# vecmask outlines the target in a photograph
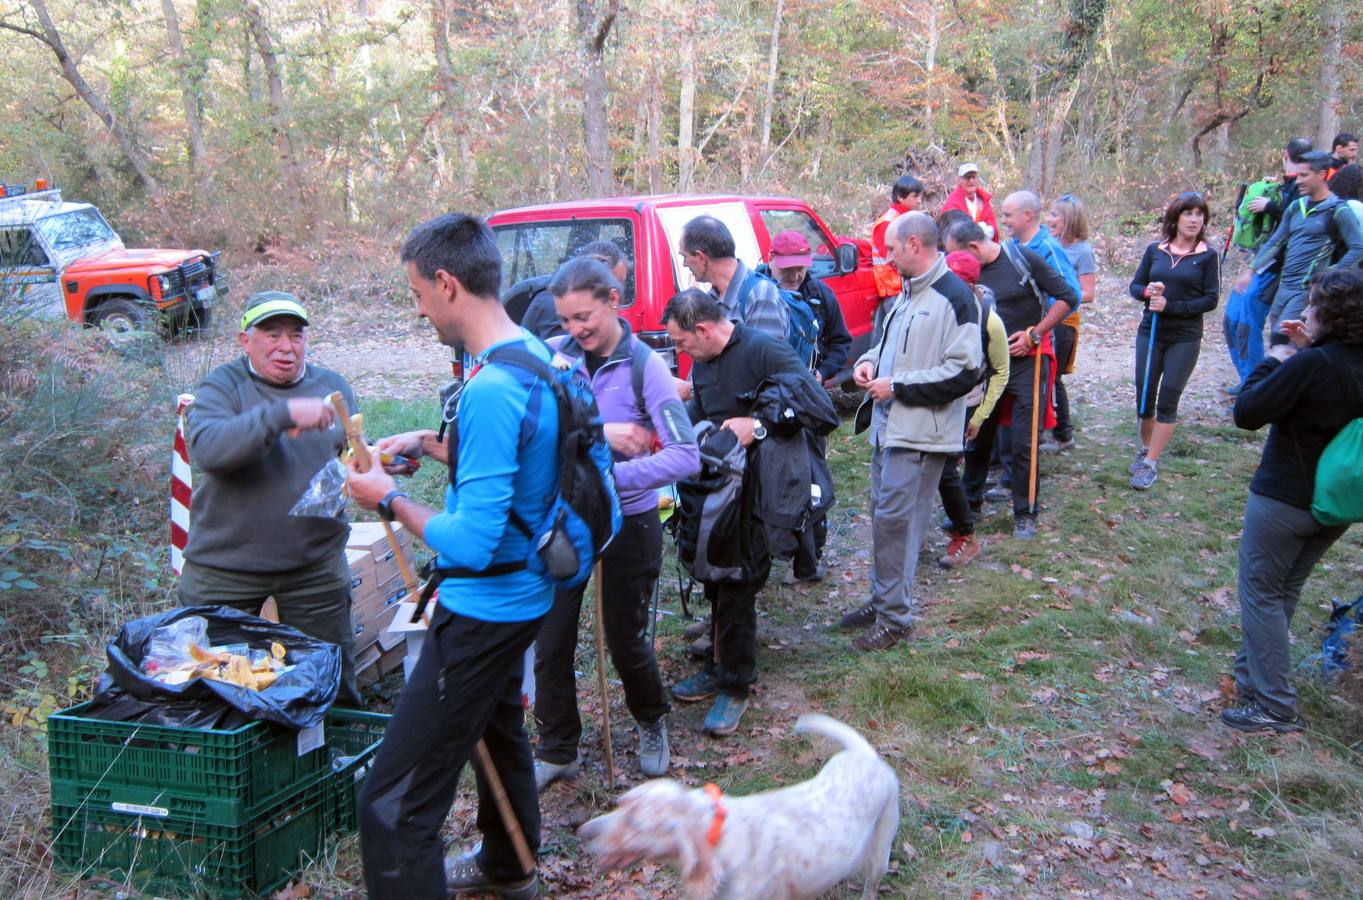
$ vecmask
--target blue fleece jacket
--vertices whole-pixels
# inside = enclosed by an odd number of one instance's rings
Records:
[[[551,388],[538,382],[528,389],[508,366],[481,364],[487,353],[473,361],[477,367],[460,394],[457,410],[458,448],[457,484],[446,489],[446,509],[427,521],[423,538],[437,553],[439,567],[483,570],[494,564],[525,561],[530,552],[528,539],[509,521],[512,509],[527,523],[541,522],[556,491],[558,471],[558,410]],[[446,579],[439,588],[439,601],[452,612],[485,621],[504,622],[526,621],[544,615],[552,605],[553,585],[549,580],[525,570],[490,577]],[[522,337],[488,348],[520,344],[547,363],[550,357],[545,345],[522,329]],[[529,412],[533,419],[522,443],[522,424]]]

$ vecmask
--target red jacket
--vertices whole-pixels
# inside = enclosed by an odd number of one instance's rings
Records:
[[[998,240],[998,226],[994,211],[990,202],[992,195],[981,188],[976,190],[976,196],[980,203],[978,212],[972,217],[978,224],[992,226],[994,234],[986,236]],[[957,209],[970,213],[963,188],[958,185],[945,201],[941,209],[942,213],[952,209]]]

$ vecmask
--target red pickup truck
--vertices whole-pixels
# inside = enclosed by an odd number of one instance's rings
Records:
[[[805,233],[813,250],[812,272],[834,290],[853,340],[853,360],[868,346],[878,297],[870,265],[868,241],[836,236],[808,204],[792,198],[721,195],[658,195],[566,202],[503,210],[488,217],[503,258],[502,298],[516,296],[518,285],[551,274],[581,246],[595,240],[610,240],[619,245],[633,265],[624,290],[621,311],[633,329],[677,370],[679,359],[661,322],[662,309],[671,297],[694,283],[688,270],[681,263],[678,248],[682,228],[693,217],[709,213],[725,223],[734,236],[738,257],[751,267],[766,260],[772,236],[788,229]],[[525,310],[513,310],[513,318]],[[679,370],[690,369],[684,361]]]

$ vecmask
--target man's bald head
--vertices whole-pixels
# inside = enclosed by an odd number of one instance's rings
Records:
[[[1000,218],[1003,224],[1019,242],[1026,243],[1036,234],[1040,223],[1041,205],[1038,196],[1031,191],[1021,190],[1012,193],[1005,199],[1000,211]]]
[[[924,273],[932,266],[938,254],[938,228],[931,217],[919,211],[912,211],[902,214],[893,220],[887,230],[886,241],[892,264],[903,277],[912,278]]]
[[[916,210],[902,214],[894,219],[891,224],[890,229],[901,241],[906,240],[910,235],[917,237],[922,243],[936,246],[938,239],[938,229],[933,219],[925,213]]]

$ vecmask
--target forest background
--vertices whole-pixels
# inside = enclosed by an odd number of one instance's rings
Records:
[[[1321,0],[1165,0],[1034,2],[1011,6],[970,0],[507,0],[493,4],[443,0],[7,0],[0,4],[0,106],[8,124],[0,133],[0,176],[16,182],[46,176],[73,197],[96,202],[127,239],[240,251],[319,247],[339,231],[394,240],[413,222],[447,209],[486,211],[526,203],[606,194],[709,190],[794,194],[810,199],[839,230],[862,235],[885,203],[885,184],[905,168],[924,177],[940,200],[961,160],[981,163],[991,190],[1028,186],[1046,197],[1069,191],[1088,198],[1099,220],[1141,231],[1172,190],[1209,189],[1214,207],[1228,208],[1237,183],[1276,170],[1279,148],[1291,134],[1312,135],[1323,148],[1339,128],[1360,127],[1363,20]]]

